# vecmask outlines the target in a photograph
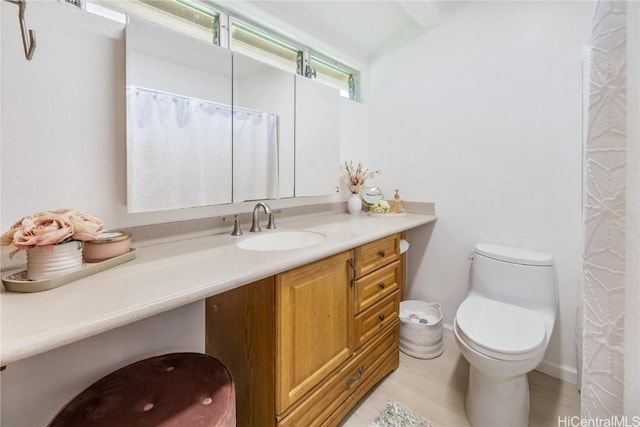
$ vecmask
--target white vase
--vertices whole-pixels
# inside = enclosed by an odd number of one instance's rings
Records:
[[[82,248],[83,246],[81,241],[70,241],[70,242],[54,245],[40,246],[27,250],[27,278],[30,280],[45,280],[71,272],[78,269],[82,266]]]
[[[362,209],[362,202],[359,195],[357,194],[352,194],[349,198],[347,202],[347,206],[348,210],[349,213],[355,215],[360,214]]]

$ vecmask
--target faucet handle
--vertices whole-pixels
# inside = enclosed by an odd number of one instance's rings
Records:
[[[240,224],[238,215],[234,215],[234,226],[233,230],[231,234],[233,236],[239,236],[243,234]]]
[[[269,214],[267,229],[275,229],[277,228],[274,220],[274,211],[271,211]]]

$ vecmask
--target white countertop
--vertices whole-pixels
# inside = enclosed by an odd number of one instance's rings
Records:
[[[334,213],[296,219],[279,226],[279,230],[304,229],[319,231],[327,236],[324,242],[302,249],[266,252],[250,251],[236,247],[235,242],[254,234],[248,232],[239,237],[222,234],[156,245],[137,249],[137,257],[132,261],[54,289],[35,293],[14,293],[3,290],[0,294],[0,365],[5,365],[208,297],[398,232],[404,231],[435,221],[435,215],[411,214],[396,218],[384,218]]]

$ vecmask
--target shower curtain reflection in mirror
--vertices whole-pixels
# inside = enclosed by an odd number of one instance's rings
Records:
[[[232,202],[232,151],[231,106],[133,86],[128,86],[127,91],[127,134],[128,212],[141,212],[167,210],[180,208],[223,204]]]
[[[233,202],[267,199],[273,199],[278,198],[278,117],[274,114],[233,107]]]

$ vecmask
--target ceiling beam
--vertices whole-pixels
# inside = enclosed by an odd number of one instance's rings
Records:
[[[441,15],[436,5],[431,0],[396,0],[396,3],[421,27],[426,31],[438,26],[442,21]]]

